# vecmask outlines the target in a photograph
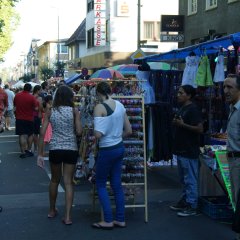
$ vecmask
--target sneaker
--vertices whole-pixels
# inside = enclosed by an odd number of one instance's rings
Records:
[[[27,157],[31,157],[35,155],[30,151],[29,150],[25,150],[25,154]]]
[[[171,209],[175,211],[180,211],[186,209],[188,206],[187,201],[186,203],[185,198],[184,200],[183,198],[174,205],[171,205],[170,208]]]
[[[188,207],[184,210],[181,211],[176,214],[181,217],[185,217],[197,215],[197,209],[195,208],[193,208],[190,206]]]

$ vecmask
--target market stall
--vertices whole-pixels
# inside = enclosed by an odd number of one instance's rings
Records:
[[[219,150],[224,151],[226,148],[226,128],[228,112],[228,107],[225,103],[223,91],[223,82],[227,74],[232,73],[239,74],[240,32],[220,38],[180,49],[173,50],[169,52],[144,57],[144,58],[135,59],[134,63],[138,64],[156,62],[165,62],[179,66],[181,70],[159,70],[151,71],[149,81],[155,92],[156,102],[161,102],[169,105],[173,115],[177,107],[177,103],[176,99],[178,87],[184,84],[189,84],[197,89],[196,104],[201,108],[204,121],[205,134],[202,142],[203,150],[201,157],[202,165],[206,166],[206,171],[202,171],[202,175],[200,180],[201,184],[200,188],[203,186],[202,192],[211,194],[209,190],[211,188],[213,194],[226,194],[231,199],[229,192],[229,183],[226,179],[228,169],[226,161],[222,163],[217,160],[216,156]],[[208,178],[204,178],[208,170],[212,175]],[[171,146],[164,146],[166,150],[171,150]],[[160,137],[159,142],[165,142]],[[213,188],[220,187],[217,191]]]

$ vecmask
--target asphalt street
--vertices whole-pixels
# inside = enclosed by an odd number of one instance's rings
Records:
[[[144,217],[144,208],[126,209],[126,216],[127,228],[122,229],[116,228],[110,231],[94,229],[90,228],[92,223],[100,220],[100,211],[98,203],[95,209],[93,209],[92,200],[92,185],[86,181],[82,181],[79,185],[75,186],[76,191],[74,200],[73,211],[73,225],[69,226],[65,226],[61,221],[64,210],[64,185],[60,185],[57,204],[59,211],[57,218],[51,219],[47,219],[48,207],[48,194],[49,174],[48,162],[46,159],[46,169],[42,170],[36,166],[36,156],[23,159],[19,158],[19,154],[18,137],[14,135],[14,130],[0,134],[0,206],[4,207],[0,215],[0,240],[56,240],[74,239],[89,240],[93,239],[100,240],[130,240],[134,239],[141,240],[177,240],[234,240],[234,235],[229,224],[216,221],[202,214],[192,217],[182,218],[175,215],[177,214],[169,209],[169,205],[173,202],[178,199],[180,192],[180,187],[177,176],[177,171],[175,167],[161,167],[153,169],[148,169],[148,199],[149,221],[145,224]]]

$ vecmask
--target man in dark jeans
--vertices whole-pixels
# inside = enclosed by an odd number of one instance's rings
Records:
[[[227,128],[227,133],[228,137],[227,142],[227,149],[229,168],[229,173],[231,184],[232,200],[233,204],[236,209],[233,224],[233,229],[237,234],[236,239],[240,239],[240,216],[239,218],[240,210],[240,199],[238,199],[239,196],[240,182],[239,178],[240,174],[240,75],[229,74],[224,81],[224,91],[226,102],[230,104],[230,111],[228,119]]]
[[[178,102],[181,106],[173,120],[173,152],[177,157],[177,161],[179,173],[180,180],[182,184],[183,188],[182,195],[180,201],[174,205],[169,207],[173,210],[178,211],[177,215],[183,217],[197,215],[198,195],[198,185],[199,165],[200,143],[200,135],[203,131],[203,127],[202,122],[201,113],[196,105],[192,101],[196,93],[195,89],[190,85],[184,85],[179,88],[177,96]]]

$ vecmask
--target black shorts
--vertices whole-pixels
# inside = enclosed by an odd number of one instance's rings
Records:
[[[62,163],[71,164],[75,164],[77,163],[78,155],[78,151],[68,150],[50,150],[49,153],[49,160],[51,163],[58,164]]]
[[[27,135],[29,136],[33,134],[34,126],[34,125],[33,121],[29,121],[25,120],[16,119],[16,127],[15,131],[16,135]]]
[[[34,134],[36,134],[36,135],[40,134],[41,119],[42,118],[36,117],[34,117]]]

